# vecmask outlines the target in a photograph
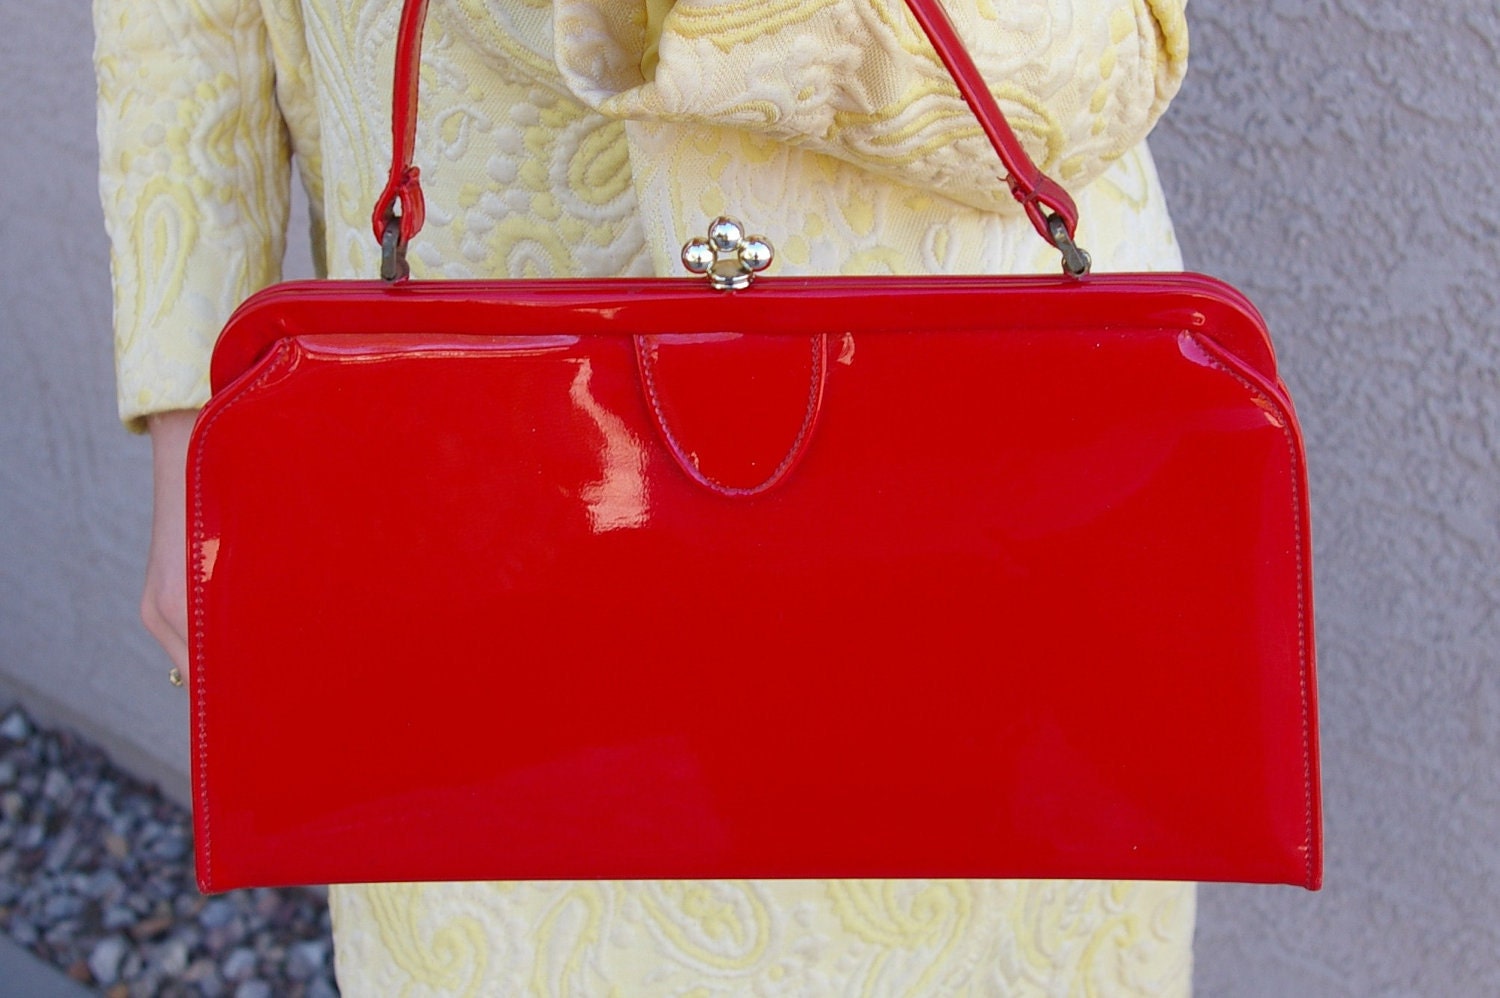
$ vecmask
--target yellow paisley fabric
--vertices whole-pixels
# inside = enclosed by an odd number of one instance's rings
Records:
[[[1005,195],[998,163],[899,0],[433,0],[424,55],[417,152],[428,200],[428,226],[410,249],[416,276],[454,278],[678,274],[677,247],[727,210],[776,243],[776,274],[1055,272],[1059,263]],[[772,882],[393,885],[333,889],[339,982],[347,995],[1181,995],[1191,990],[1192,886],[1080,882]],[[94,0],[102,198],[111,242],[120,416],[135,429],[149,413],[203,404],[211,342],[238,301],[279,276],[293,167],[311,196],[315,258],[331,277],[373,277],[379,263],[368,217],[387,170],[389,92],[398,0]],[[1097,270],[1177,269],[1181,264],[1144,136],[1179,85],[1188,51],[1182,0],[947,0],[950,14],[1032,156],[1073,191]]]
[[[1190,994],[1194,891],[1190,886],[1091,882],[903,881],[632,882],[405,884],[332,889],[338,977],[345,994],[433,998],[437,996],[817,996],[973,996],[1053,996],[1059,998]]]

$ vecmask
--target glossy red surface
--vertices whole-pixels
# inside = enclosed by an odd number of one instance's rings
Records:
[[[194,769],[200,881],[206,891],[273,883],[434,879],[945,876],[1224,879],[1318,885],[1321,865],[1307,506],[1301,439],[1259,319],[1241,296],[1204,277],[1149,276],[1083,279],[767,280],[728,296],[691,281],[519,282],[482,285],[334,283],[275,288],[249,301],[224,332],[189,461]]]

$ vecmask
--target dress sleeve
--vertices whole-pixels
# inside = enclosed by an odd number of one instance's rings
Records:
[[[111,248],[119,412],[128,427],[139,430],[149,413],[202,406],[208,396],[208,367],[212,344],[228,315],[246,295],[279,278],[289,203],[290,141],[276,102],[273,58],[257,0],[94,0],[101,196]]]
[[[556,29],[557,60],[571,89],[604,114],[628,120],[728,127],[833,157],[905,186],[935,192],[978,209],[1015,212],[991,152],[950,78],[900,0],[557,0]],[[1182,0],[950,0],[944,5],[1016,132],[1040,167],[1070,188],[1083,187],[1141,141],[1174,95],[1185,71],[1188,43]]]

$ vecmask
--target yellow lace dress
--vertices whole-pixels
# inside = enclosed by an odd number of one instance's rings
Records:
[[[898,0],[434,0],[426,38],[419,146],[429,223],[410,251],[415,276],[452,278],[678,273],[677,247],[727,210],[777,244],[776,273],[1055,272],[1058,262],[1007,198],[996,159]],[[1190,992],[1194,889],[1184,884],[978,881],[720,881],[336,886],[331,894],[340,985],[347,995],[1178,995]],[[207,361],[213,339],[237,301],[279,276],[294,163],[313,203],[315,255],[331,277],[373,277],[378,265],[368,215],[387,171],[390,69],[399,3],[392,0],[95,0],[102,196],[112,247],[120,416],[135,429],[148,413],[200,406],[207,397]],[[1186,60],[1185,0],[948,0],[950,14],[1036,161],[1071,188],[1082,210],[1081,238],[1100,270],[1178,269],[1180,262],[1144,136],[1177,88]]]

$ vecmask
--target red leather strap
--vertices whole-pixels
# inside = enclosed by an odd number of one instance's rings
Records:
[[[376,203],[372,221],[377,242],[383,244],[387,225],[398,218],[394,207],[399,203],[400,243],[404,246],[419,232],[425,221],[425,203],[420,184],[420,170],[412,164],[417,124],[421,49],[428,4],[428,0],[405,0],[397,36],[393,84],[392,127],[393,154],[387,184]]]
[[[1007,182],[1014,197],[1022,204],[1035,229],[1050,243],[1055,243],[1049,224],[1049,215],[1054,213],[1062,220],[1070,239],[1075,235],[1078,218],[1076,206],[1064,188],[1037,167],[1018,140],[938,0],[906,0],[907,5],[955,82],[962,96],[975,115],[1007,171]]]
[[[1007,182],[1014,197],[1022,204],[1035,229],[1050,243],[1060,243],[1052,229],[1054,218],[1060,222],[1070,240],[1077,228],[1077,209],[1067,192],[1033,163],[1016,137],[940,4],[935,0],[905,0],[979,122],[1007,170]],[[403,246],[422,228],[425,212],[418,170],[412,163],[417,116],[421,40],[429,0],[405,0],[397,40],[392,109],[393,157],[388,182],[375,207],[373,222],[376,241],[383,241],[388,223],[400,217],[400,242]],[[394,208],[399,202],[399,217]]]

